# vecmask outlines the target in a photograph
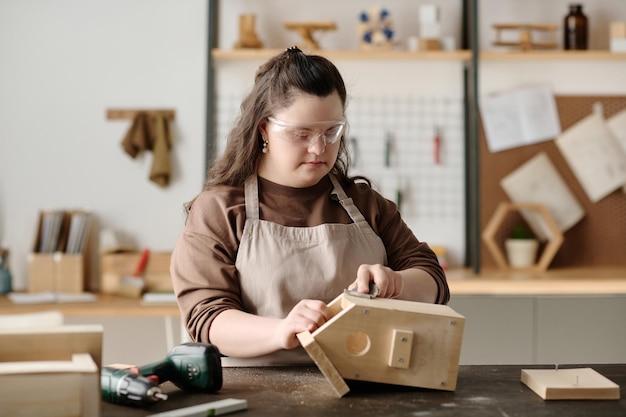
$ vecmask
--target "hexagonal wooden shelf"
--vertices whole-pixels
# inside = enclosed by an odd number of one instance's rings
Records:
[[[482,239],[497,264],[500,268],[508,270],[545,271],[553,259],[563,242],[564,237],[554,219],[547,208],[544,205],[532,203],[516,203],[502,202],[498,206],[484,230],[482,234]],[[536,211],[544,221],[549,231],[550,237],[539,259],[533,266],[526,268],[513,268],[507,261],[502,249],[495,240],[495,236],[509,212],[527,210]]]

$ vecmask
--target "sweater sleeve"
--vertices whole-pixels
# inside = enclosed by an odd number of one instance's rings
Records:
[[[240,204],[232,204],[232,197],[222,199],[210,194],[203,193],[198,196],[191,209],[183,231],[176,243],[172,253],[170,268],[173,286],[181,313],[189,334],[194,341],[209,342],[209,329],[214,318],[223,311],[229,309],[243,309],[235,263],[239,237],[237,231],[242,230],[245,214],[242,209],[243,197]]]
[[[395,203],[388,200],[368,186],[361,184],[355,184],[355,188],[351,187],[351,196],[370,224],[383,241],[387,252],[388,267],[398,271],[413,268],[419,268],[429,273],[438,286],[437,304],[447,304],[450,298],[450,294],[445,273],[438,260],[436,255],[426,242],[420,241],[404,221]]]

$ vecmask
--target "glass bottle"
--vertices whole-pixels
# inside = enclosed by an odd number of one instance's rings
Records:
[[[563,25],[564,35],[564,39],[563,46],[564,50],[586,50],[588,47],[588,22],[587,18],[583,13],[581,4],[569,4],[569,13],[565,16]]]

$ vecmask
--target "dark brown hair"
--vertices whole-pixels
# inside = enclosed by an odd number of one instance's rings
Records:
[[[292,47],[273,57],[258,69],[252,90],[242,102],[240,109],[240,115],[228,136],[224,153],[209,167],[207,180],[204,188],[214,185],[241,186],[250,175],[255,175],[262,148],[262,140],[258,128],[262,120],[292,104],[296,96],[301,93],[325,97],[337,91],[345,111],[346,105],[346,90],[344,82],[338,70],[334,64],[322,56],[306,54],[296,47]],[[345,135],[341,138],[337,159],[332,170],[344,182],[348,181],[347,174],[350,164]]]

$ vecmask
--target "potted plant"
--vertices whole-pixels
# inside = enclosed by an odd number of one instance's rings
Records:
[[[535,264],[538,246],[538,241],[530,230],[524,224],[518,224],[513,230],[509,238],[505,240],[505,246],[509,265],[513,268],[526,268]]]

